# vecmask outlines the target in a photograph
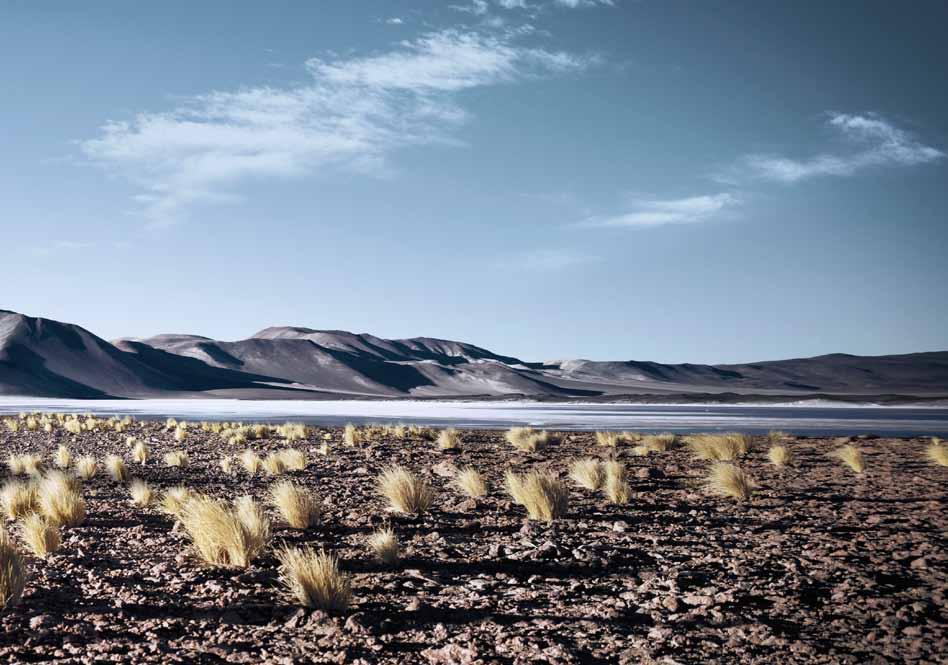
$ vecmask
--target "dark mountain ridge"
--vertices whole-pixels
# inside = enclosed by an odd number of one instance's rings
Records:
[[[526,362],[467,343],[424,337],[389,340],[365,334],[291,326],[265,328],[249,338],[231,342],[184,334],[166,334],[144,339],[123,338],[110,343],[79,326],[0,310],[0,394],[74,398],[225,397],[300,399],[336,397],[389,398],[500,398],[514,396],[542,399],[609,399],[638,394],[649,402],[676,395],[699,399],[739,395],[803,397],[809,395],[869,396],[880,395],[927,398],[948,397],[948,351],[867,357],[839,353],[809,358],[722,365],[666,364],[644,361],[588,361]]]

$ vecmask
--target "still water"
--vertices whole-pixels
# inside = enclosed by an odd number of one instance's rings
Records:
[[[373,422],[397,422],[465,428],[503,428],[516,425],[527,425],[557,429],[599,429],[690,432],[736,430],[751,433],[762,433],[775,429],[803,435],[848,435],[866,433],[893,436],[939,435],[948,438],[948,408],[855,406],[834,404],[742,405],[654,405],[509,402],[335,400],[331,401],[271,401],[202,399],[106,400],[63,400],[0,396],[0,415],[30,411],[50,411],[132,416],[139,418],[174,418],[194,420],[294,421],[325,425],[358,424]]]

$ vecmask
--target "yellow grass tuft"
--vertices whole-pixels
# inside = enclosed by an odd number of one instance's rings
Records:
[[[237,498],[234,503],[234,510],[237,518],[250,536],[251,541],[258,544],[260,552],[265,548],[270,539],[271,533],[271,525],[261,505],[254,500],[251,495],[244,495]]]
[[[374,532],[368,539],[368,545],[378,559],[383,563],[387,565],[393,565],[399,561],[399,545],[397,537],[394,531],[389,528],[383,528]]]
[[[94,477],[97,471],[98,467],[97,463],[94,457],[88,456],[82,456],[76,462],[74,468],[74,472],[77,477],[83,480],[88,480]]]
[[[187,437],[187,432],[185,428],[180,426],[175,430],[173,438],[175,439],[175,441],[180,443],[185,441]]]
[[[324,552],[315,552],[310,546],[303,548],[293,548],[285,547],[276,553],[280,564],[281,580],[295,600],[304,607],[319,609],[328,612],[345,612],[351,601],[351,584],[349,578],[339,568],[338,561],[335,557]]]
[[[60,445],[57,449],[57,451],[54,457],[54,464],[61,469],[66,469],[72,464],[72,454],[66,446]]]
[[[773,444],[768,451],[768,459],[776,468],[782,468],[790,464],[792,460],[792,456],[789,449],[785,445],[779,444]]]
[[[715,462],[709,470],[706,482],[707,487],[710,492],[720,496],[733,498],[743,502],[751,497],[752,482],[748,475],[738,466],[724,462]]]
[[[428,510],[434,498],[434,491],[426,480],[420,478],[404,467],[398,466],[392,466],[385,469],[377,478],[377,485],[380,492],[388,501],[393,511],[409,514],[422,514]]]
[[[668,432],[663,432],[658,434],[647,435],[642,438],[642,446],[649,452],[653,452],[658,453],[665,452],[676,444],[678,440],[678,435]]]
[[[610,503],[618,505],[626,505],[630,500],[631,494],[627,478],[627,472],[624,464],[615,460],[610,460],[604,464],[605,475],[604,490],[607,497]]]
[[[24,518],[20,526],[20,535],[27,548],[37,557],[43,559],[58,550],[61,544],[61,532],[57,525],[49,522],[35,512]]]
[[[291,528],[305,529],[317,524],[321,514],[321,502],[316,496],[305,489],[289,481],[283,481],[274,484],[271,488],[270,493],[272,505],[277,509]]]
[[[948,466],[948,446],[945,446],[938,437],[933,437],[931,442],[926,449],[926,457],[934,464],[942,466]]]
[[[188,465],[189,461],[189,456],[187,452],[182,450],[174,450],[168,452],[163,455],[163,460],[166,466],[171,467],[182,468]]]
[[[771,430],[767,435],[767,441],[773,445],[777,445],[782,443],[788,439],[791,438],[790,435],[785,432],[778,430]]]
[[[77,526],[85,520],[86,514],[86,504],[80,493],[78,481],[74,478],[60,471],[51,471],[39,481],[37,492],[39,512],[47,518],[51,523],[67,526]]]
[[[750,444],[750,437],[742,434],[729,433],[725,434],[701,434],[690,437],[687,443],[696,459],[715,461],[733,461],[748,452]]]
[[[168,489],[163,493],[161,501],[161,509],[165,512],[172,516],[179,517],[184,506],[194,495],[190,489],[184,486],[175,486]]]
[[[300,471],[305,470],[307,463],[306,455],[301,451],[294,448],[280,450],[278,454],[286,469],[290,471]]]
[[[240,463],[249,474],[253,475],[260,471],[262,464],[262,460],[258,454],[251,450],[249,449],[243,451],[239,457]]]
[[[108,455],[104,460],[105,467],[110,477],[117,482],[124,482],[128,480],[129,475],[127,467],[123,459],[117,455]]]
[[[250,529],[238,515],[236,510],[219,501],[203,496],[195,496],[186,501],[180,511],[180,520],[200,557],[211,566],[230,568],[245,568],[264,550],[266,543],[260,532]]]
[[[506,489],[514,501],[525,507],[530,518],[535,520],[551,522],[567,513],[569,493],[565,484],[560,481],[554,474],[535,471],[520,475],[508,470],[505,475]]]
[[[152,503],[154,492],[148,483],[140,479],[133,479],[128,487],[134,504],[141,507],[146,507]]]
[[[219,465],[223,473],[231,475],[233,471],[233,458],[230,456],[224,456],[219,460]]]
[[[442,450],[456,450],[460,448],[461,439],[460,432],[454,428],[449,428],[440,431],[437,440],[438,447]]]
[[[599,445],[611,447],[617,447],[624,439],[622,433],[610,431],[600,431],[595,433],[596,442]]]
[[[15,606],[20,601],[27,579],[27,571],[25,561],[19,553],[5,530],[0,526],[0,610]]]
[[[846,444],[831,452],[830,456],[840,460],[843,464],[849,467],[855,474],[862,474],[865,470],[865,465],[863,456],[860,450],[856,447],[850,444]]]
[[[473,498],[480,498],[487,495],[487,488],[486,483],[482,475],[474,467],[469,467],[458,470],[454,482],[455,486],[463,493]]]
[[[15,454],[10,454],[7,459],[7,465],[9,470],[12,475],[23,475],[25,472],[22,456]]]
[[[26,483],[18,481],[7,481],[0,490],[0,503],[7,518],[12,520],[33,512],[38,508],[37,488],[35,483]]]
[[[276,453],[269,453],[262,463],[264,471],[270,476],[275,476],[283,474],[286,470],[286,465],[280,455]]]
[[[592,457],[578,459],[573,461],[570,468],[570,477],[579,486],[592,491],[596,491],[602,486],[605,479],[605,472],[599,459]]]
[[[150,455],[150,451],[148,447],[144,442],[136,440],[132,447],[131,453],[133,461],[143,466],[147,461]]]
[[[354,447],[358,445],[362,442],[362,436],[358,429],[352,424],[347,424],[344,429],[343,435],[343,439],[345,446]]]
[[[545,431],[537,431],[530,427],[513,427],[506,432],[505,437],[508,442],[516,448],[524,452],[535,452],[540,450],[553,441],[552,435]]]

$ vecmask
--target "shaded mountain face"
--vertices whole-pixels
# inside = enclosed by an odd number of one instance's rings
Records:
[[[636,361],[605,362],[572,360],[543,363],[526,362],[465,343],[424,337],[394,340],[340,331],[290,327],[269,327],[244,340],[228,342],[192,335],[161,335],[146,339],[120,339],[111,344],[79,326],[0,310],[0,394],[79,398],[185,396],[221,396],[250,398],[401,397],[492,397],[515,396],[561,399],[631,395],[733,394],[758,395],[871,395],[892,394],[923,397],[948,396],[948,352],[868,357],[836,354],[812,358],[729,365],[665,364]]]

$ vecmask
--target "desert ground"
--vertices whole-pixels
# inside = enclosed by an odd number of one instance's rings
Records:
[[[43,477],[80,474],[79,458],[92,455],[97,463],[96,475],[74,482],[85,505],[85,517],[56,521],[40,495],[37,522],[60,531],[61,544],[42,558],[26,541],[24,525],[33,509],[12,509],[5,493],[6,534],[0,584],[6,586],[17,564],[26,583],[0,613],[0,662],[465,663],[730,663],[943,663],[948,646],[945,604],[948,581],[945,449],[929,440],[855,437],[850,441],[782,436],[739,438],[738,450],[714,448],[726,438],[604,436],[591,433],[464,431],[448,434],[418,428],[389,428],[255,427],[40,417],[22,415],[0,426],[3,455],[12,457],[3,482],[49,491]],[[227,503],[250,494],[270,522],[269,536],[244,565],[205,561],[192,533],[194,507],[200,494]],[[305,544],[334,555],[351,594],[347,607],[305,607],[286,585],[280,553]],[[379,490],[378,476],[397,464],[431,492],[429,507],[414,514],[397,513]],[[507,490],[506,472],[539,471],[555,491],[554,512],[533,520]],[[292,528],[270,499],[272,485],[287,480],[321,502],[320,516],[307,528]],[[586,489],[573,479],[573,461],[591,456],[587,470],[615,460],[603,489]],[[239,457],[247,448],[263,458],[291,448],[304,454],[289,465],[275,462],[250,474]],[[372,534],[388,527],[398,540],[398,559],[381,560],[368,544]],[[476,469],[486,484],[486,496],[472,498],[457,485],[458,470]],[[708,485],[708,473],[724,464],[747,474],[735,484]],[[848,444],[861,453],[862,473],[831,454]],[[147,483],[153,495],[133,504],[129,487],[136,478]],[[114,480],[104,459],[121,456],[126,470]],[[192,498],[168,501],[167,489],[186,486]],[[776,444],[791,455],[786,465],[774,465]]]

